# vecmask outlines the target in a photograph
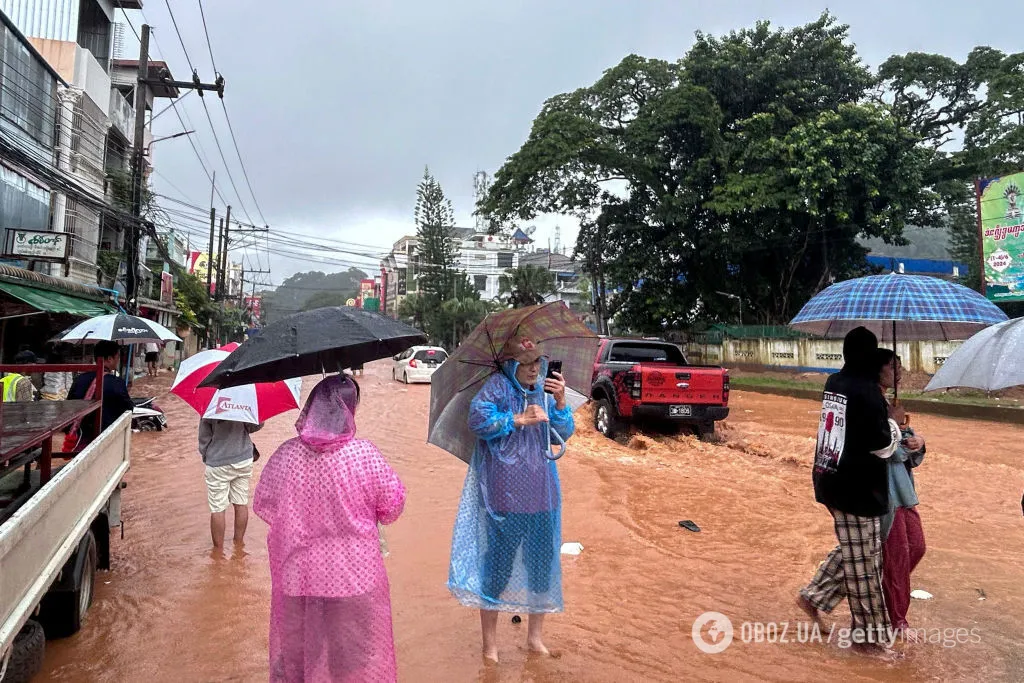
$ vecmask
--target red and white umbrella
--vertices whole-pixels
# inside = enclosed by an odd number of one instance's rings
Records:
[[[258,424],[271,418],[299,407],[301,387],[301,377],[270,383],[250,384],[222,389],[197,387],[239,345],[232,343],[216,349],[201,352],[183,361],[170,391],[186,402],[204,418]]]

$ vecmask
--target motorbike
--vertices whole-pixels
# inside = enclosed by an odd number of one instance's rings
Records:
[[[144,432],[161,431],[167,428],[167,421],[163,411],[159,406],[154,403],[155,397],[149,397],[147,398],[133,398],[134,407],[132,413],[132,430]]]

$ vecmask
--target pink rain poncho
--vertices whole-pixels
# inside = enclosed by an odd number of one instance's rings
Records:
[[[358,387],[348,377],[332,376],[315,386],[296,424],[298,437],[284,443],[267,461],[254,494],[253,511],[269,525],[268,543],[272,582],[270,641],[270,681],[321,682],[358,681],[362,683],[397,680],[389,589],[378,533],[378,523],[391,524],[402,514],[406,489],[379,450],[369,441],[355,439],[354,411],[358,400]]]

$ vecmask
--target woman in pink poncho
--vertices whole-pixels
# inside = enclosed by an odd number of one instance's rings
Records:
[[[314,388],[296,423],[298,437],[285,442],[267,461],[254,494],[253,511],[269,525],[268,543],[272,583],[270,639],[270,681],[325,681],[395,681],[397,677],[388,582],[383,561],[377,525],[394,523],[403,510],[406,489],[380,452],[371,442],[356,439],[354,414],[359,400],[359,387],[351,378],[340,375],[327,378]]]

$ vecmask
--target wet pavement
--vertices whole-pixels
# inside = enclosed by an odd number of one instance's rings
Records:
[[[582,555],[563,558],[566,614],[549,617],[545,635],[555,657],[540,659],[525,653],[525,627],[503,616],[499,629],[502,664],[485,667],[479,655],[479,615],[457,604],[445,587],[452,525],[466,467],[456,458],[425,444],[429,387],[391,383],[387,364],[368,365],[358,422],[361,436],[373,440],[391,461],[409,490],[405,514],[387,533],[398,665],[402,681],[776,681],[1019,680],[1024,666],[1024,521],[1019,504],[1024,483],[1024,427],[919,415],[913,425],[928,441],[928,455],[916,476],[928,551],[912,582],[936,598],[911,604],[910,623],[935,634],[938,641],[914,646],[895,664],[879,663],[825,643],[755,643],[743,622],[787,623],[787,640],[796,640],[801,615],[792,600],[834,543],[830,517],[813,499],[809,475],[819,407],[812,401],[734,391],[724,445],[705,444],[688,437],[634,437],[624,446],[593,433],[585,408],[577,417],[579,430],[560,466],[564,498],[563,540],[583,543]],[[164,397],[171,431],[134,436],[132,467],[124,494],[125,538],[113,540],[112,571],[99,573],[94,604],[79,635],[48,644],[42,681],[266,681],[270,584],[264,524],[253,515],[245,545],[220,556],[211,553],[202,463],[195,449],[197,416],[175,397]],[[734,642],[724,653],[709,656],[696,649],[690,633],[696,617],[706,611],[724,612],[734,624]],[[254,438],[265,458],[293,432],[294,412],[273,421]],[[825,624],[848,625],[845,604]],[[702,528],[698,534],[679,527],[678,521],[690,519]],[[145,382],[133,393],[145,395]]]

